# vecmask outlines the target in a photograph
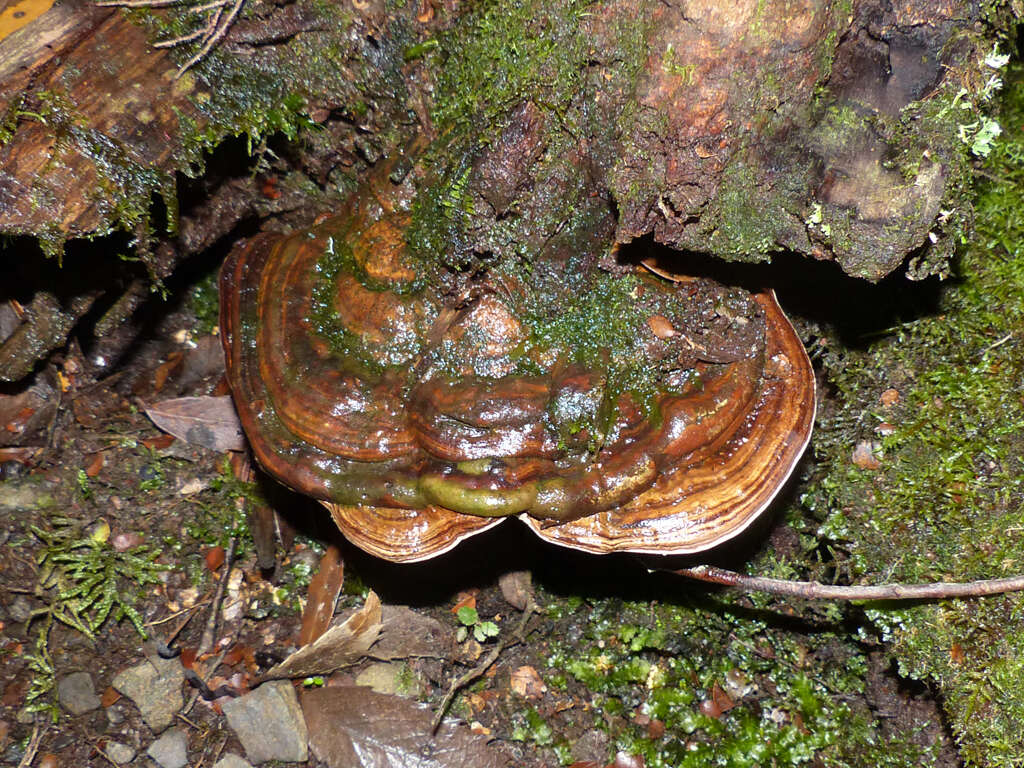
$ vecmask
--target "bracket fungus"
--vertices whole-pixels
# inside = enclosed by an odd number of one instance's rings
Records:
[[[546,541],[594,553],[621,551],[674,554],[703,551],[742,532],[764,510],[792,471],[810,437],[815,405],[813,372],[801,342],[770,292],[752,294],[702,278],[666,278],[647,270],[608,269],[595,257],[556,250],[530,262],[498,256],[456,269],[422,260],[408,245],[409,201],[369,186],[336,215],[288,236],[261,234],[235,247],[221,271],[221,320],[228,376],[242,424],[258,461],[276,479],[323,502],[346,537],[365,550],[391,561],[418,561],[446,552],[460,541],[516,515]]]

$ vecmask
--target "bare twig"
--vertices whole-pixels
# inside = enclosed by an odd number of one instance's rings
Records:
[[[523,634],[528,620],[536,609],[536,605],[531,595],[524,609],[518,625],[510,639],[499,641],[484,658],[473,668],[457,678],[451,684],[448,691],[437,709],[430,732],[435,735],[445,715],[457,692],[483,675],[487,670],[498,658],[504,649],[522,642],[524,638]]]
[[[33,729],[26,747],[25,751],[18,765],[18,768],[26,768],[31,765],[34,760],[43,736],[47,730],[45,727],[41,728],[38,717],[33,725]]]
[[[873,586],[842,586],[822,584],[818,582],[797,581],[751,576],[711,566],[702,565],[670,572],[693,579],[743,590],[809,599],[824,599],[846,601],[869,600],[928,600],[987,596],[1024,590],[1024,576],[961,582],[940,582],[921,584],[888,584]]]
[[[217,617],[220,611],[233,560],[237,542],[236,538],[232,537],[224,560],[222,574],[212,601],[210,613],[203,631],[196,653],[197,657],[209,651],[212,647],[216,629]]]

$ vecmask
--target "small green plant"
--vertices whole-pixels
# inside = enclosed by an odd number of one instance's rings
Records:
[[[25,711],[31,713],[45,713],[55,725],[59,718],[59,708],[54,700],[53,694],[56,688],[55,670],[48,649],[48,636],[53,617],[47,616],[45,623],[40,629],[37,637],[34,652],[26,656],[28,667],[32,674],[26,698]]]
[[[87,500],[91,498],[92,492],[87,474],[82,468],[77,471],[76,480],[79,493],[83,500]]]
[[[48,616],[76,629],[92,639],[97,631],[110,616],[119,622],[126,616],[141,636],[146,637],[141,616],[133,605],[137,595],[145,585],[159,583],[159,573],[169,568],[156,562],[159,553],[145,544],[122,552],[115,550],[103,536],[83,534],[73,520],[60,518],[53,520],[53,530],[44,530],[34,526],[30,529],[44,544],[36,560],[40,568],[39,589],[50,591],[52,597],[48,606],[43,610]],[[129,584],[135,589],[125,589]]]
[[[491,638],[496,637],[499,633],[499,627],[492,621],[481,620],[476,609],[469,606],[463,606],[455,613],[461,625],[458,629],[456,635],[457,642],[462,642],[466,640],[471,632],[473,637],[477,642],[482,643]]]

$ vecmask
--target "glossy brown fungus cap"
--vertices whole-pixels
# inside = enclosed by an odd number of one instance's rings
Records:
[[[323,502],[344,534],[357,545],[389,561],[414,561],[432,557],[509,516],[519,516],[538,536],[558,544],[596,553],[623,551],[675,554],[702,551],[740,533],[763,511],[788,477],[809,439],[815,410],[814,377],[802,344],[770,292],[754,295],[701,278],[666,279],[650,272],[600,269],[595,260],[561,254],[523,268],[518,260],[494,258],[463,271],[427,264],[415,258],[405,241],[409,220],[406,206],[365,192],[332,218],[290,236],[260,235],[235,247],[221,273],[222,331],[230,383],[243,426],[261,466],[280,481]]]

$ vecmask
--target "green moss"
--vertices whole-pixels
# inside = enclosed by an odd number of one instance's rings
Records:
[[[588,43],[580,31],[581,19],[593,0],[578,0],[557,4],[531,0],[515,4],[484,2],[478,4],[450,30],[440,36],[436,54],[440,66],[432,116],[440,131],[481,132],[483,141],[507,119],[511,109],[526,99],[542,97],[549,108],[558,111],[578,90]]]
[[[595,603],[580,625],[581,640],[550,640],[547,674],[543,675],[551,687],[563,669],[577,686],[584,685],[595,728],[608,734],[611,751],[643,756],[646,766],[788,766],[822,764],[833,766],[903,766],[914,763],[929,765],[937,748],[914,746],[912,733],[899,738],[884,735],[865,710],[850,705],[863,691],[868,670],[859,649],[841,630],[816,632],[811,636],[788,630],[751,612],[724,604],[622,602],[609,599]],[[554,717],[538,720],[536,713],[517,716],[516,734],[542,745],[555,746],[566,742]],[[658,720],[664,727],[664,735],[651,735],[646,723]]]
[[[776,192],[758,182],[754,167],[738,156],[724,169],[715,202],[719,215],[708,218],[716,223],[709,234],[709,249],[724,258],[761,261],[770,259],[770,251],[776,248],[776,240],[783,230],[781,218],[785,215],[780,202],[775,199]]]
[[[829,469],[806,500],[813,510],[826,515],[823,531],[837,550],[848,553],[843,567],[865,581],[961,581],[1019,573],[1024,562],[1024,548],[1015,532],[1024,506],[1024,404],[1020,382],[1024,376],[1024,224],[1024,79],[1018,66],[1001,119],[1014,133],[995,143],[986,163],[986,178],[976,205],[976,235],[963,249],[955,281],[944,293],[939,313],[898,327],[865,350],[825,355],[827,369],[846,405],[823,425],[816,443]],[[1018,725],[1024,714],[1024,637],[1020,596],[1012,595],[979,600],[909,606],[872,606],[868,613],[891,643],[902,673],[939,685],[951,723],[969,765],[1019,765],[1024,756],[1024,739]],[[849,458],[854,444],[865,439],[879,443],[882,466],[874,471],[857,468]],[[886,388],[898,391],[899,401],[887,406],[878,399]]]

